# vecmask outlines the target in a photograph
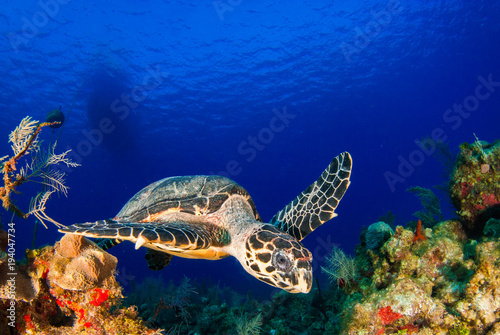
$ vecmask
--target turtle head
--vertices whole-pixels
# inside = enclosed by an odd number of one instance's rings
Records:
[[[253,233],[249,235],[245,242],[245,254],[244,259],[240,261],[247,271],[259,280],[292,293],[308,293],[312,285],[312,256],[309,250],[294,238],[271,225],[265,224],[258,228]]]

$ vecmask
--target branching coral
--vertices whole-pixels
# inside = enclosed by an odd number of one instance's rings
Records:
[[[11,157],[5,156],[0,159],[1,168],[3,175],[4,186],[0,187],[0,198],[4,208],[15,213],[19,217],[26,218],[31,215],[36,216],[45,226],[45,221],[49,221],[60,227],[60,224],[51,218],[45,213],[47,199],[55,192],[60,192],[67,195],[67,188],[64,183],[64,173],[56,170],[53,167],[59,164],[64,164],[71,167],[75,167],[79,165],[71,161],[68,156],[69,150],[60,154],[55,154],[55,144],[44,150],[41,146],[38,136],[43,127],[57,124],[48,122],[40,123],[28,116],[23,119],[15,130],[9,135],[9,139],[14,155]],[[27,214],[14,204],[11,197],[12,193],[18,193],[15,188],[27,182],[34,182],[44,184],[48,188],[37,195],[32,199],[29,210]],[[25,164],[16,174],[17,169],[17,165],[22,164],[22,159],[25,159]],[[30,156],[31,160],[27,157]]]
[[[343,287],[344,285],[349,286],[354,282],[356,275],[356,267],[355,260],[347,255],[338,247],[334,246],[326,260],[327,264],[326,268],[321,266],[322,272],[326,273],[331,281],[336,281],[339,286]]]
[[[236,334],[241,335],[259,335],[262,331],[261,327],[263,319],[261,313],[250,319],[247,314],[243,313],[241,315],[234,318],[235,324]]]
[[[473,133],[475,140],[474,145],[475,145],[478,152],[480,152],[480,155],[481,159],[486,160],[486,156],[487,157],[483,149],[483,146],[481,142],[478,138],[475,133]]]
[[[188,320],[191,316],[188,311],[187,308],[190,302],[189,296],[193,293],[198,293],[194,289],[190,282],[190,278],[184,277],[180,285],[174,293],[170,300],[169,304],[170,308],[173,308],[176,312],[176,316],[182,317],[182,320],[188,323]]]
[[[172,280],[167,286],[161,277],[147,277],[142,283],[136,284],[132,281],[133,291],[127,296],[127,305],[134,305],[138,306],[138,313],[145,319],[147,324],[151,326],[156,325],[164,325],[169,323],[175,329],[181,329],[185,330],[191,320],[191,316],[190,309],[192,294],[197,294],[189,278],[185,276],[179,286],[175,286]]]
[[[425,240],[427,239],[425,235],[422,234],[422,224],[420,219],[419,219],[417,224],[416,231],[414,236],[413,241],[416,242],[420,240]]]
[[[426,227],[432,227],[439,222],[444,220],[440,205],[439,200],[435,194],[429,189],[424,188],[417,186],[407,189],[407,191],[413,193],[419,198],[424,209],[423,211],[417,211],[414,215],[423,222]]]

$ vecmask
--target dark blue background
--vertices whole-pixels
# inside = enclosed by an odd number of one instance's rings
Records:
[[[113,217],[132,195],[147,184],[167,176],[227,172],[251,194],[263,219],[267,220],[317,178],[333,157],[347,149],[353,156],[352,184],[337,211],[339,216],[304,240],[315,256],[316,275],[320,275],[319,266],[333,243],[351,253],[359,239],[360,229],[376,221],[378,217],[391,209],[402,225],[415,218],[411,214],[420,209],[419,200],[404,189],[414,185],[429,187],[445,182],[438,160],[421,153],[414,141],[441,130],[454,151],[461,142],[474,140],[473,132],[482,140],[492,141],[498,138],[500,87],[480,88],[479,95],[490,95],[482,100],[474,98],[481,77],[500,83],[500,3],[493,1],[435,1],[425,4],[420,1],[259,1],[174,2],[170,1],[124,1],[113,3],[48,0],[5,5],[0,16],[0,52],[1,82],[0,154],[10,154],[8,135],[26,114],[43,121],[47,112],[61,105],[67,117],[56,151],[73,149],[73,158],[83,165],[67,173],[68,197],[52,196],[46,212],[59,222],[69,224]],[[158,275],[179,280],[183,275],[259,292],[269,288],[246,274],[234,259],[211,261],[175,259],[161,274],[149,272],[142,257],[144,250],[134,251],[131,243],[124,244],[110,251],[119,258],[119,278],[126,288],[132,276]],[[34,219],[15,219],[18,259],[31,242]],[[414,161],[413,169],[391,188],[386,179],[387,172],[397,174],[401,159]],[[37,245],[56,242],[61,236],[52,225],[49,230],[39,229]],[[24,209],[40,185],[25,185],[16,199]],[[101,136],[97,132],[100,120],[110,118],[112,131]],[[255,157],[249,153],[249,136],[262,138]],[[463,103],[472,111],[465,117],[446,110]],[[284,111],[293,116],[285,127],[273,118]],[[47,143],[59,133],[44,128],[42,135]],[[446,217],[453,217],[453,209],[443,201]],[[2,223],[10,222],[10,214],[2,211]],[[269,131],[272,122],[276,131]]]

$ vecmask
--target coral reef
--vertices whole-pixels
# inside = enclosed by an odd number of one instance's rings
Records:
[[[116,258],[99,249],[95,244],[81,237],[73,236],[64,236],[54,247],[48,246],[39,249],[27,251],[27,260],[24,265],[16,265],[15,287],[7,292],[3,291],[0,297],[1,310],[6,311],[0,322],[0,333],[7,334],[13,330],[25,334],[154,334],[162,333],[148,328],[139,316],[135,307],[120,308],[122,297],[121,288],[115,279]],[[14,313],[9,312],[10,308]]]
[[[467,230],[477,235],[481,235],[486,222],[493,217],[500,218],[500,139],[491,144],[477,140],[472,144],[465,143],[460,146],[461,150],[451,177],[449,185],[450,196],[460,218]]]
[[[40,289],[38,281],[30,277],[27,272],[27,267],[24,265],[19,266],[9,261],[7,250],[8,246],[7,242],[8,242],[7,232],[0,229],[0,299],[10,299],[24,301],[28,302],[34,299],[38,293]],[[11,275],[15,272],[15,276]]]
[[[398,225],[394,235],[384,245],[378,254],[369,249],[357,250],[358,258],[368,257],[374,271],[363,278],[358,278],[359,283],[358,288],[361,295],[351,294],[344,305],[345,310],[353,310],[350,314],[345,316],[342,334],[390,334],[403,332],[421,334],[451,334],[459,328],[465,329],[472,334],[496,334],[489,331],[500,319],[500,294],[497,293],[500,287],[500,241],[486,238],[479,242],[467,238],[460,222],[452,220],[439,223],[432,231],[428,228],[424,232],[425,239],[414,239],[415,233]]]
[[[411,189],[421,199],[424,210],[415,214],[419,219],[416,227],[412,224],[407,226],[412,228],[396,227],[394,235],[382,244],[372,242],[374,228],[365,230],[361,236],[361,242],[356,249],[355,263],[357,270],[355,280],[357,284],[348,290],[344,289],[345,299],[339,300],[337,309],[343,311],[340,325],[332,319],[337,334],[451,334],[500,335],[500,230],[498,206],[500,184],[496,173],[500,167],[500,141],[492,145],[477,141],[472,145],[464,144],[450,181],[450,196],[458,210],[459,220],[443,220],[438,201],[431,191],[420,187]]]

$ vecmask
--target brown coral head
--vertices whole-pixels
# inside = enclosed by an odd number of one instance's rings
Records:
[[[51,282],[65,289],[72,290],[87,290],[101,285],[108,279],[113,278],[117,263],[117,259],[100,248],[94,243],[81,236],[70,234],[66,234],[55,246],[55,255],[51,262],[48,278]]]
[[[55,250],[57,254],[63,257],[68,258],[72,258],[76,257],[81,254],[83,249],[84,249],[90,245],[90,241],[79,235],[69,234],[65,234],[60,241],[55,244]]]
[[[488,164],[481,164],[481,173],[484,174],[488,172],[489,172],[490,168],[490,165]]]

